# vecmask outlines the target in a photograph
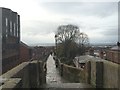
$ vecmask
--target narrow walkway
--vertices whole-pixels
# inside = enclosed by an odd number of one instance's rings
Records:
[[[41,90],[43,88],[45,90],[80,90],[82,87],[82,90],[86,89],[85,90],[87,89],[85,88],[91,88],[93,87],[88,84],[82,83],[71,83],[63,79],[59,74],[58,70],[56,69],[55,62],[53,59],[54,58],[50,55],[47,61],[47,70],[46,81],[46,85],[45,83],[42,87],[41,85]]]
[[[59,71],[56,69],[55,62],[53,58],[54,57],[50,55],[47,61],[47,71],[46,80],[47,84],[54,83],[63,83],[68,82],[66,81],[59,75]]]

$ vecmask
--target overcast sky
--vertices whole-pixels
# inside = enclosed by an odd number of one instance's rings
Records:
[[[118,0],[108,0],[112,2],[110,2],[106,2],[102,0],[101,2],[98,0],[100,2],[93,2],[94,0],[90,0],[91,2],[88,2],[88,0],[78,0],[53,0],[0,0],[0,7],[4,7],[9,8],[14,11],[18,12],[19,16],[20,14],[21,24],[21,40],[29,45],[39,43],[55,43],[54,36],[58,26],[62,24],[74,24],[80,27],[80,32],[83,32],[87,34],[90,40],[90,43],[116,43],[118,40]],[[115,2],[112,1],[117,1]]]

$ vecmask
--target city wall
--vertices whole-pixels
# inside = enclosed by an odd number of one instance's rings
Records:
[[[86,73],[87,71],[81,68],[78,68],[64,64],[60,62],[60,60],[57,61],[59,62],[58,65],[59,71],[61,76],[65,79],[71,82],[72,83],[86,83],[87,81],[88,74]]]
[[[10,70],[1,76],[0,77],[0,78],[5,79],[2,83],[2,86],[1,84],[0,88],[4,89],[3,90],[7,88],[12,88],[10,89],[15,88],[39,88],[39,86],[45,83],[46,83],[46,63],[44,62],[33,61],[31,62],[24,62],[11,70]]]
[[[68,65],[62,64],[62,69],[63,67],[62,74],[63,78],[64,78],[70,81],[71,82],[79,83],[80,82],[86,82],[86,74],[84,70],[83,69],[79,69]]]
[[[120,65],[118,65],[118,64],[107,61],[103,62],[104,64],[104,69],[103,73],[104,71],[103,77],[104,83],[103,81],[103,86],[106,88],[115,88],[119,87],[120,89],[120,76],[119,78],[120,74]]]
[[[79,69],[75,67],[70,66],[63,64],[59,61],[58,67],[61,75],[64,78],[72,82],[76,82],[85,83],[91,84],[93,87],[100,88],[120,88],[119,84],[120,82],[120,77],[119,79],[120,73],[119,74],[120,70],[120,65],[116,63],[115,63],[105,60],[98,58],[100,59],[93,57],[92,58],[90,57],[88,62],[86,62],[86,64],[85,69],[80,69],[79,67]]]
[[[91,78],[90,83],[94,86],[98,87],[98,88],[102,87],[103,88],[120,88],[119,86],[120,80],[119,75],[120,77],[120,75],[119,71],[120,73],[119,67],[120,69],[120,65],[109,61],[103,60],[97,60],[99,61],[95,60],[97,61],[91,60],[91,72],[90,70],[91,74]]]

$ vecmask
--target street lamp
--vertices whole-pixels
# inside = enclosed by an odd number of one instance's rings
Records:
[[[55,35],[55,39],[56,47],[56,57],[57,55],[57,37],[59,36]]]

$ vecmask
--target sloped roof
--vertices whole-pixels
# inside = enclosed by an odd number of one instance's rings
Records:
[[[30,48],[29,46],[21,41],[20,40],[20,45],[22,45],[22,46]]]
[[[111,50],[120,51],[120,47],[119,46],[115,46],[111,48]]]

